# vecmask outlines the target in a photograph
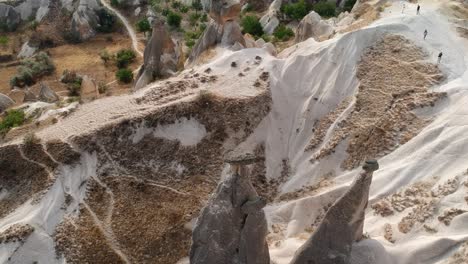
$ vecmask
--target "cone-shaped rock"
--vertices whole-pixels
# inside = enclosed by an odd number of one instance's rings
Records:
[[[329,209],[317,229],[305,243],[297,252],[291,263],[292,264],[347,264],[350,260],[351,251],[353,242],[358,241],[362,239],[363,231],[364,213],[368,203],[369,190],[372,180],[373,171],[378,170],[378,163],[374,160],[370,160],[365,163],[362,171],[346,193],[339,198]]]
[[[51,103],[55,102],[59,100],[59,96],[50,88],[47,85],[43,83],[40,84],[39,100],[44,102]]]
[[[251,264],[270,264],[266,237],[268,230],[263,208],[266,204],[265,200],[258,195],[251,183],[247,166],[257,160],[249,156],[237,158],[232,158],[226,161],[231,164],[232,173],[223,181],[219,185],[207,205],[201,212],[193,232],[190,260],[190,264],[213,264],[228,263]]]
[[[1,93],[0,94],[0,112],[2,112],[4,111],[11,106],[14,105],[14,101],[9,97],[8,96]]]

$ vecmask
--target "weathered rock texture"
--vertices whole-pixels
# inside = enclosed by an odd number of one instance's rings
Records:
[[[301,248],[296,253],[291,264],[344,264],[349,263],[349,260],[353,243],[362,239],[363,233],[364,213],[368,203],[369,194],[369,190],[372,180],[373,171],[378,170],[378,164],[376,160],[371,160],[364,163],[363,170],[347,192],[342,196],[330,207],[317,229]]]
[[[255,162],[255,158],[248,156],[244,156],[239,158],[233,158],[226,161],[231,164],[232,174],[218,186],[213,197],[209,201],[207,206],[203,209],[195,227],[193,231],[192,244],[190,255],[190,263],[194,264],[227,263],[258,264],[269,264],[269,253],[266,241],[266,236],[268,232],[265,216],[262,208],[266,205],[266,200],[258,196],[250,180],[247,165]]]
[[[14,101],[9,97],[5,95],[0,93],[0,113],[4,111],[11,106],[14,105]]]
[[[320,15],[313,11],[306,16],[302,19],[298,26],[296,33],[295,42],[301,42],[306,40],[312,37],[317,41],[327,39],[335,33],[332,26],[321,19]]]
[[[71,33],[75,37],[80,40],[86,40],[92,37],[96,34],[95,29],[99,21],[96,11],[99,7],[99,6],[95,0],[80,0],[79,5],[75,12],[74,12],[72,16],[71,29]]]
[[[317,150],[311,161],[315,162],[333,153],[338,144],[344,140],[348,140],[347,157],[340,166],[345,169],[354,169],[366,159],[366,155],[377,157],[387,154],[400,145],[405,143],[418,134],[421,129],[427,125],[430,120],[416,115],[412,110],[424,107],[434,106],[437,101],[445,97],[445,93],[430,92],[428,88],[440,82],[444,77],[435,64],[423,62],[426,53],[401,36],[395,35],[386,35],[374,46],[369,48],[362,57],[357,70],[357,77],[360,82],[355,101],[347,104],[351,109],[333,132],[329,140],[319,149],[312,146],[318,146],[317,142],[322,142],[322,136],[331,125],[326,119],[336,120],[335,116],[343,113],[347,107],[343,105],[338,105],[337,112],[333,111],[316,125],[313,139],[311,141],[311,148]]]
[[[59,96],[49,87],[46,84],[42,83],[40,84],[39,99],[41,101],[50,103],[55,102],[59,100]]]
[[[139,89],[145,86],[159,77],[168,77],[175,73],[178,69],[180,54],[179,50],[167,30],[163,21],[156,21],[153,25],[152,35],[144,51],[144,63],[139,72],[135,86],[135,89]]]
[[[211,18],[212,19],[202,35],[194,46],[187,62],[191,63],[195,61],[203,52],[220,43],[223,46],[229,47],[242,45],[244,48],[246,44],[239,25],[235,20],[239,15],[241,8],[241,3],[237,0],[222,1],[218,0],[212,0],[203,4],[206,10],[208,11]]]
[[[13,30],[17,27],[21,20],[20,14],[11,6],[1,3],[0,4],[0,23],[5,26],[7,30]]]
[[[271,35],[279,24],[278,14],[280,13],[280,9],[283,2],[282,0],[274,0],[271,4],[267,12],[260,20],[260,22],[262,25],[264,32]]]

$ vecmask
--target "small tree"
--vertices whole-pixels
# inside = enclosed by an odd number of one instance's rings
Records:
[[[246,16],[242,19],[241,23],[244,33],[248,33],[255,36],[260,36],[264,34],[262,26],[259,21],[257,17],[253,16]]]
[[[104,63],[104,64],[108,65],[106,64],[110,61],[112,56],[110,54],[107,50],[102,50],[99,54],[99,55],[101,59]]]
[[[199,10],[200,12],[203,8],[203,7],[200,0],[195,0],[193,1],[192,2],[192,7],[195,11],[195,12],[197,15]]]
[[[180,14],[170,11],[167,16],[167,23],[171,26],[175,28],[179,28],[182,18]]]
[[[143,32],[146,36],[146,32],[147,32],[151,30],[151,26],[147,18],[143,18],[136,23],[136,27],[139,32]]]
[[[132,82],[133,78],[133,74],[131,70],[125,68],[123,69],[119,69],[116,73],[116,77],[119,81],[124,83],[128,83]]]
[[[291,19],[300,20],[310,12],[311,8],[312,7],[303,0],[299,0],[297,3],[293,3],[284,5],[281,7],[282,11],[285,15]]]
[[[6,115],[0,123],[0,134],[6,134],[11,128],[16,127],[22,125],[25,121],[25,113],[21,110],[17,110],[13,110],[7,111]]]
[[[117,67],[120,68],[124,68],[128,66],[129,64],[133,62],[136,57],[135,53],[131,50],[128,50],[125,49],[118,51],[116,55],[116,59]]]

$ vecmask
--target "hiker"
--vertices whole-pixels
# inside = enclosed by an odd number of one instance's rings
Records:
[[[441,59],[443,54],[441,51],[438,56],[438,63],[437,61],[438,65],[441,61]]]
[[[425,29],[424,34],[424,41],[426,38],[428,33],[427,29]]]
[[[418,3],[417,10],[417,15],[421,14],[420,13],[420,6]]]

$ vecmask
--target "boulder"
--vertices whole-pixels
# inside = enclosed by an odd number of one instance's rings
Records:
[[[20,14],[22,22],[23,21],[27,21],[33,18],[38,22],[39,22],[48,14],[49,10],[50,0],[27,0],[22,2],[22,3],[15,7],[15,10]]]
[[[290,264],[318,263],[323,264],[346,264],[350,263],[351,253],[353,243],[360,241],[363,237],[363,227],[365,211],[368,203],[369,195],[369,190],[372,180],[373,171],[378,170],[378,163],[374,160],[368,160],[364,165],[360,174],[347,191],[329,208],[324,217],[315,231],[312,235],[296,253]]]
[[[255,43],[256,45],[256,47],[261,48],[266,44],[265,40],[262,39],[264,38],[261,38],[257,39]]]
[[[247,34],[244,34],[244,39],[246,48],[254,48],[256,47],[255,40],[252,35],[249,34],[249,33],[245,33]]]
[[[277,52],[276,48],[272,43],[268,42],[269,43],[265,43],[262,48],[267,51],[270,55],[275,56],[277,55]]]
[[[21,21],[21,17],[20,15],[12,6],[1,3],[0,4],[0,23],[1,23],[6,26],[7,29],[11,31],[15,30]]]
[[[179,49],[174,42],[169,34],[163,21],[154,21],[151,38],[145,48],[144,55],[144,63],[139,72],[137,77],[137,81],[134,88],[136,90],[145,86],[159,77],[168,77],[174,74],[178,69],[179,60],[180,54]]]
[[[14,100],[15,104],[16,105],[20,105],[26,102],[32,102],[37,101],[37,98],[35,94],[28,89],[30,88],[23,89],[15,87],[13,90],[12,89],[8,95],[8,96]]]
[[[23,44],[19,53],[17,56],[19,59],[23,58],[27,58],[32,57],[37,50],[39,48],[30,46],[29,42],[28,41]]]
[[[51,103],[55,102],[59,100],[59,96],[50,88],[45,84],[44,83],[40,83],[40,87],[39,96],[38,95],[39,100],[44,102]]]
[[[254,264],[270,264],[268,247],[266,242],[267,224],[263,208],[266,204],[265,200],[258,195],[251,182],[247,165],[255,162],[255,158],[242,156],[227,161],[231,167],[231,174],[219,184],[214,194],[202,210],[193,231],[190,259],[190,264],[208,264],[231,263]]]
[[[302,19],[297,28],[295,36],[295,41],[296,43],[304,41],[311,37],[318,41],[324,38],[328,38],[334,34],[333,27],[321,19],[320,15],[313,11],[306,16]]]
[[[97,98],[99,96],[98,87],[96,84],[95,80],[90,77],[86,75],[85,74],[82,78],[80,93],[81,99],[85,101],[89,100],[93,100]]]
[[[0,113],[3,112],[10,107],[14,105],[15,102],[9,97],[8,96],[1,93],[0,94]]]
[[[278,14],[280,13],[280,9],[282,4],[282,0],[274,0],[270,5],[269,9],[265,15],[261,17],[260,22],[263,28],[264,32],[271,35],[279,24]]]

